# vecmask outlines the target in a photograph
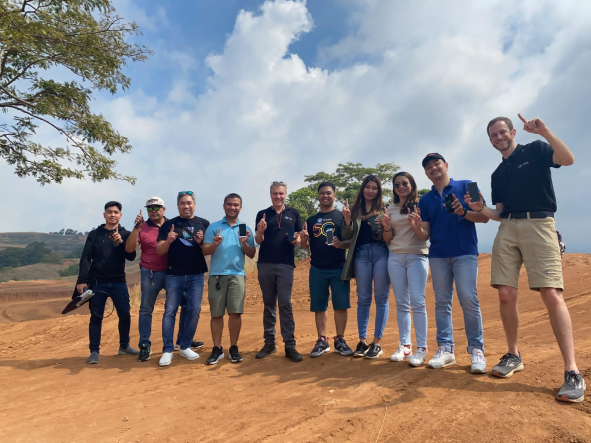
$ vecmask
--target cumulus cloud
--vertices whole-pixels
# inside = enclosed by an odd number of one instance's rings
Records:
[[[178,190],[195,190],[198,195],[198,212],[210,220],[220,219],[223,195],[238,191],[244,198],[243,217],[252,225],[256,211],[269,205],[268,186],[272,180],[286,180],[291,190],[303,185],[303,176],[323,170],[332,171],[339,162],[355,161],[368,165],[393,161],[416,176],[421,187],[430,187],[419,162],[427,152],[440,151],[449,162],[452,177],[476,180],[490,200],[490,175],[501,160],[484,134],[487,121],[496,115],[506,115],[516,120],[518,111],[529,117],[540,116],[575,151],[576,165],[554,172],[560,210],[558,220],[570,249],[587,250],[591,244],[582,230],[580,201],[585,201],[580,180],[589,175],[585,167],[590,158],[584,147],[590,138],[584,131],[584,117],[588,115],[591,92],[585,73],[591,68],[591,29],[585,25],[591,17],[591,7],[578,2],[526,1],[509,5],[505,2],[398,2],[382,1],[350,2],[349,34],[332,47],[323,47],[319,66],[307,66],[297,54],[290,52],[290,45],[305,33],[314,32],[314,21],[303,1],[265,1],[257,11],[240,11],[223,48],[195,64],[186,53],[170,56],[172,85],[166,94],[154,94],[140,88],[112,100],[102,99],[96,105],[135,144],[132,156],[120,156],[120,171],[138,176],[138,185],[76,183],[47,187],[36,193],[46,200],[58,198],[67,214],[86,226],[97,224],[97,203],[117,196],[135,212],[149,195],[159,195],[169,202],[169,213],[176,214],[173,202]],[[58,214],[48,214],[45,221],[32,223],[26,215],[4,225],[4,230],[30,229],[61,226]],[[203,62],[210,68],[204,91],[194,92],[194,66]],[[489,249],[498,225],[494,222],[479,227],[482,249]],[[520,143],[533,139],[517,128]],[[2,174],[2,185],[15,178]],[[23,182],[23,189],[31,189],[31,182]]]

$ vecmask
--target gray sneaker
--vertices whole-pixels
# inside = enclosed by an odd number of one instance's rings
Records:
[[[563,385],[559,391],[557,395],[557,400],[565,402],[571,402],[576,403],[584,401],[584,391],[586,387],[585,381],[580,373],[578,374],[573,371],[569,371],[564,374],[565,381]]]
[[[139,350],[135,349],[129,345],[125,348],[120,347],[118,351],[118,355],[139,355]]]
[[[515,355],[511,353],[506,353],[501,359],[499,363],[493,367],[492,371],[492,375],[502,378],[507,378],[512,376],[514,372],[524,371],[524,366],[522,362],[521,355]]]
[[[97,364],[99,361],[100,357],[98,352],[94,351],[92,351],[86,362],[88,364]]]

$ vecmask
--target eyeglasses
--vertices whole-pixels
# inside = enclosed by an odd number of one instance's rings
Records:
[[[154,212],[158,211],[163,207],[161,206],[156,206],[150,207],[152,206],[147,206],[146,209],[149,212]]]
[[[192,192],[194,191],[180,191],[178,194],[178,196],[191,195],[195,194]]]
[[[407,181],[403,181],[405,182],[398,183],[394,183],[394,188],[404,187],[408,187],[410,183]]]

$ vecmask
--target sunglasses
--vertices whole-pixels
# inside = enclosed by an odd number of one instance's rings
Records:
[[[192,195],[194,194],[193,191],[180,191],[178,194],[178,196],[188,195]]]
[[[409,186],[410,183],[407,181],[406,181],[399,183],[395,183],[394,186],[396,188],[402,187],[406,187]]]
[[[163,207],[161,206],[147,206],[146,209],[149,212],[154,212],[158,211]]]

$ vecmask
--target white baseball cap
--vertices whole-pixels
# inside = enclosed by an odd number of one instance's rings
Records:
[[[151,196],[146,202],[146,207],[155,205],[156,206],[164,206],[164,201],[160,198],[155,196]]]

